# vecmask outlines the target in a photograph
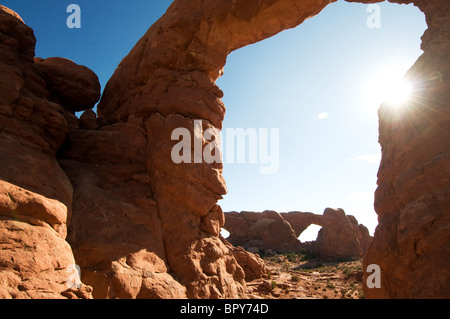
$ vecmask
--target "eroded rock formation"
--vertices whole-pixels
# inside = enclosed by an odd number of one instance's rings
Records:
[[[72,185],[56,160],[55,155],[70,129],[66,118],[74,117],[67,109],[65,104],[58,104],[48,98],[53,94],[45,79],[40,76],[33,62],[35,41],[33,31],[25,25],[18,15],[5,7],[0,7],[0,173],[0,298],[91,298],[91,288],[84,286],[80,289],[72,289],[67,280],[71,273],[67,270],[76,263],[71,248],[65,240],[67,233],[67,226],[72,213]],[[93,83],[98,85],[98,80],[92,72],[73,65],[73,69],[90,74]],[[55,67],[53,70],[64,74],[65,71]]]
[[[254,247],[261,251],[266,251],[270,249],[279,252],[290,252],[299,251],[301,247],[300,243],[290,224],[278,213],[274,211],[265,211],[261,213],[253,212],[230,212],[226,213],[226,221],[224,227],[231,235],[226,239],[232,244],[236,246],[241,246],[246,249]]]
[[[263,252],[270,250],[278,252],[295,252],[306,250],[326,259],[346,259],[363,257],[372,239],[365,225],[359,225],[355,217],[347,214],[341,209],[326,208],[323,215],[301,212],[278,213],[273,211],[266,211],[261,213],[253,212],[232,212],[226,213],[226,220],[224,228],[231,233],[227,240],[234,245],[249,249],[255,248]],[[304,245],[297,239],[306,228],[312,224],[322,226],[315,242]]]
[[[354,228],[351,220],[347,217],[342,209],[336,209],[326,208],[323,214],[322,228],[319,232],[318,236],[315,242],[315,249],[319,255],[323,257],[336,259],[340,258],[345,259],[355,257],[363,257],[364,255],[361,244],[358,239],[358,237],[362,237],[359,228]],[[352,220],[357,220],[353,217],[352,215]],[[355,226],[358,226],[357,221]]]
[[[80,121],[73,115],[73,110],[85,110],[96,102],[98,85],[92,74],[68,61],[50,59],[33,61],[35,40],[32,32],[15,13],[2,7],[0,11],[0,113],[1,241],[0,268],[1,296],[8,297],[88,297],[89,291],[68,291],[65,285],[67,265],[74,263],[71,247],[64,240],[69,220],[69,241],[85,282],[94,287],[94,296],[114,298],[166,298],[173,297],[212,298],[242,297],[244,293],[245,274],[229,247],[219,238],[219,228],[225,224],[223,214],[217,202],[226,192],[221,165],[216,163],[175,164],[171,159],[171,150],[175,143],[170,137],[174,128],[186,128],[191,135],[199,137],[200,130],[192,124],[195,119],[202,119],[202,129],[215,128],[217,138],[225,113],[221,91],[214,83],[221,75],[228,53],[298,25],[318,13],[333,0],[217,0],[213,1],[175,0],[165,15],[152,26],[121,63],[108,83],[98,107],[98,118],[87,112]],[[391,0],[395,3],[413,3],[424,12],[429,27],[422,39],[423,54],[407,74],[414,84],[414,96],[400,116],[387,106],[380,108],[380,140],[382,156],[375,202],[380,222],[364,263],[381,266],[381,289],[366,289],[366,297],[450,297],[449,180],[450,119],[448,105],[450,90],[449,0]],[[71,83],[67,73],[76,73],[80,83]],[[202,138],[202,151],[213,142]],[[355,2],[374,3],[378,0],[362,0]]]
[[[414,2],[425,14],[428,27],[423,36],[421,48],[424,52],[406,75],[413,85],[413,96],[400,111],[384,105],[379,109],[379,139],[382,149],[382,158],[378,174],[378,186],[375,196],[375,206],[379,222],[372,244],[365,260],[364,268],[371,264],[378,264],[381,269],[381,289],[365,289],[366,296],[370,298],[450,298],[450,138],[450,40],[450,5],[449,1],[435,0]]]
[[[55,57],[45,59],[39,58],[34,58],[34,68],[46,82],[47,87],[50,93],[48,100],[64,105],[65,109],[72,111],[82,111],[93,108],[100,98],[100,84],[95,73],[86,67],[78,65],[72,61],[64,58]]]
[[[295,232],[297,237],[312,224],[321,226],[326,229],[319,233],[318,242],[314,244],[315,253],[332,258],[346,258],[364,256],[373,238],[371,237],[367,228],[363,225],[358,223],[357,219],[351,215],[346,215],[342,209],[335,209],[327,208],[322,215],[305,212],[297,212],[281,213],[281,216],[291,225]],[[335,241],[342,247],[339,249],[333,249],[327,248],[326,241],[331,243]],[[350,231],[349,222],[353,231]],[[319,247],[324,244],[324,249]],[[355,238],[356,238],[359,243],[356,243]],[[326,253],[327,249],[330,253]]]
[[[379,264],[382,272],[382,288],[366,290],[367,297],[394,297],[449,296],[449,289],[449,206],[449,120],[448,102],[449,54],[449,3],[445,0],[392,0],[393,3],[413,3],[424,12],[429,28],[424,34],[422,47],[424,52],[407,76],[415,81],[415,97],[407,108],[406,114],[399,116],[386,107],[380,109],[380,141],[383,153],[375,202],[380,224],[375,235],[374,243],[369,250],[367,262]],[[227,1],[223,0],[211,2],[178,0],[173,3],[166,14],[152,27],[123,61],[109,82],[99,108],[99,116],[111,122],[125,122],[130,114],[146,118],[157,112],[165,120],[173,114],[187,118],[204,119],[208,124],[221,129],[225,108],[220,100],[222,93],[213,83],[220,76],[228,54],[237,49],[274,35],[283,30],[294,27],[320,12],[331,0]],[[212,206],[215,196],[222,195],[223,186],[219,189],[203,184],[203,179],[199,178],[199,185],[190,190],[191,195],[172,207],[189,207],[198,194],[202,194],[202,200],[211,199],[204,209]],[[219,168],[204,164],[200,166],[216,174],[215,180],[223,184]],[[206,175],[198,169],[196,174],[185,177],[184,181]],[[166,188],[173,188],[180,180],[165,182]],[[353,2],[374,3],[378,0],[362,0]]]

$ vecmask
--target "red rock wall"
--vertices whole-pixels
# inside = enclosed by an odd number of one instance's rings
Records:
[[[40,76],[33,60],[35,43],[33,31],[23,23],[19,16],[7,8],[0,5],[0,193],[0,298],[90,298],[91,288],[71,289],[67,285],[68,279],[72,273],[69,269],[75,264],[72,249],[66,241],[67,228],[72,212],[72,185],[55,158],[55,154],[65,139],[69,129],[68,119],[74,117],[64,106],[53,101],[48,97],[55,92],[50,89],[46,80]],[[71,62],[63,60],[81,73],[80,77],[90,77],[92,83],[99,83],[94,74]],[[56,69],[67,76],[64,67],[58,65]],[[98,99],[100,93],[98,88],[96,94]],[[73,83],[80,78],[73,77]]]
[[[403,110],[396,111],[385,105],[379,109],[379,139],[382,149],[382,159],[378,175],[378,187],[375,198],[375,206],[379,221],[374,241],[365,260],[365,266],[372,264],[379,264],[381,268],[381,289],[365,289],[366,296],[370,298],[450,298],[450,175],[450,89],[450,41],[450,3],[446,1],[417,1],[416,5],[425,13],[428,29],[422,37],[423,54],[407,73],[407,77],[413,84],[414,95]]]

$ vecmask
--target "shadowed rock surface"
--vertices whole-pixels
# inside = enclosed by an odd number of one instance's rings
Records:
[[[230,212],[226,213],[226,221],[224,227],[231,235],[226,239],[232,244],[236,246],[241,246],[246,249],[252,248],[256,248],[261,251],[274,250],[282,253],[287,252],[299,251],[301,247],[300,242],[297,237],[290,224],[278,213],[274,211],[265,211],[261,213],[253,212]]]
[[[66,240],[67,228],[72,212],[72,186],[68,178],[57,162],[55,155],[70,130],[66,118],[71,116],[65,109],[65,105],[54,103],[48,99],[51,93],[47,89],[47,82],[38,73],[33,62],[35,41],[32,29],[25,25],[18,15],[5,7],[0,6],[0,188],[0,298],[91,298],[92,287],[83,286],[77,289],[67,285],[67,280],[71,274],[68,270],[75,262],[72,250]]]

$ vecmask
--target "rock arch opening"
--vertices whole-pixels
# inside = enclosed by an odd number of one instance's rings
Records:
[[[223,131],[232,128],[257,129],[279,128],[279,170],[273,174],[261,174],[261,168],[268,165],[261,162],[251,163],[247,160],[244,164],[229,161],[226,144],[224,147],[224,176],[227,183],[228,192],[219,203],[224,211],[261,211],[272,209],[281,212],[300,210],[321,213],[327,207],[340,207],[366,225],[372,235],[378,222],[373,203],[381,152],[378,142],[378,118],[377,109],[382,102],[366,92],[381,68],[398,67],[401,77],[420,55],[420,37],[426,28],[423,12],[411,5],[381,4],[382,29],[372,29],[366,24],[370,14],[366,10],[369,5],[341,2],[329,5],[318,16],[306,21],[297,28],[285,31],[261,42],[239,49],[228,56],[223,75],[215,82],[225,93],[223,100],[227,108]],[[400,25],[394,22],[402,13],[406,16]],[[274,142],[269,133],[267,143]],[[224,133],[225,145],[229,137]],[[409,34],[400,38],[400,34]]]
[[[152,195],[156,203],[165,251],[163,257],[169,268],[187,288],[187,296],[210,296],[210,291],[214,291],[214,295],[228,296],[239,290],[241,284],[235,283],[219,293],[214,290],[216,279],[211,282],[210,276],[218,276],[221,282],[227,281],[226,277],[235,278],[237,273],[211,272],[211,268],[197,259],[214,258],[215,251],[211,246],[226,250],[218,238],[219,226],[225,222],[217,202],[227,191],[223,177],[223,165],[205,163],[177,165],[169,160],[173,143],[170,136],[174,129],[182,127],[194,133],[194,119],[203,119],[203,130],[212,127],[221,130],[224,126],[225,106],[222,101],[223,93],[216,85],[230,53],[236,50],[268,38],[284,30],[295,27],[321,12],[332,0],[229,1],[218,1],[206,4],[201,1],[176,0],[169,8],[167,14],[154,24],[123,61],[108,83],[98,107],[99,116],[105,124],[127,123],[143,127],[147,140],[144,157],[145,168],[150,177]],[[401,296],[403,291],[410,291],[408,295],[435,294],[434,284],[439,285],[439,280],[426,280],[420,288],[413,282],[397,276],[405,271],[419,277],[419,272],[411,269],[425,269],[429,259],[416,257],[431,254],[440,262],[432,265],[438,274],[447,269],[448,259],[443,249],[434,249],[431,238],[424,241],[419,252],[415,252],[412,238],[435,232],[444,241],[440,227],[449,223],[440,217],[447,204],[448,183],[443,174],[424,173],[443,166],[448,157],[448,140],[441,137],[448,132],[448,117],[442,115],[448,99],[446,84],[448,51],[446,33],[440,31],[448,27],[446,13],[442,8],[448,8],[447,0],[420,1],[396,0],[391,2],[416,5],[425,13],[428,29],[422,38],[423,54],[408,72],[407,77],[417,82],[406,115],[398,116],[398,112],[385,106],[380,109],[379,141],[382,148],[382,158],[378,175],[378,186],[375,196],[375,206],[379,222],[374,240],[364,262],[379,264],[382,271],[382,290],[365,292],[367,296]],[[408,223],[416,211],[427,211],[432,228],[425,222],[421,224]],[[396,242],[398,232],[405,234],[402,243]],[[361,0],[362,4],[378,2],[374,0]],[[211,141],[202,140],[202,147],[209,145]],[[402,257],[403,265],[398,265],[399,253]],[[198,282],[204,283],[208,288],[199,288]],[[194,249],[205,253],[201,255],[193,254]],[[178,229],[184,229],[182,237]],[[435,211],[429,207],[440,207]],[[428,145],[434,145],[431,152]]]
[[[222,237],[226,239],[230,236],[230,232],[224,228],[221,228],[221,229],[220,233]]]
[[[314,224],[310,224],[298,237],[298,239],[302,242],[311,242],[316,240],[318,236],[319,232],[322,228],[322,226]]]

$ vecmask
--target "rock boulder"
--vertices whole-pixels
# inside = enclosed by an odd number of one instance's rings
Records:
[[[100,84],[97,75],[87,67],[81,66],[68,59],[57,57],[51,57],[46,59],[38,58],[34,58],[34,66],[36,70],[46,82],[46,86],[50,93],[48,99],[63,106],[66,109],[72,112],[77,112],[93,108],[100,98]]]

